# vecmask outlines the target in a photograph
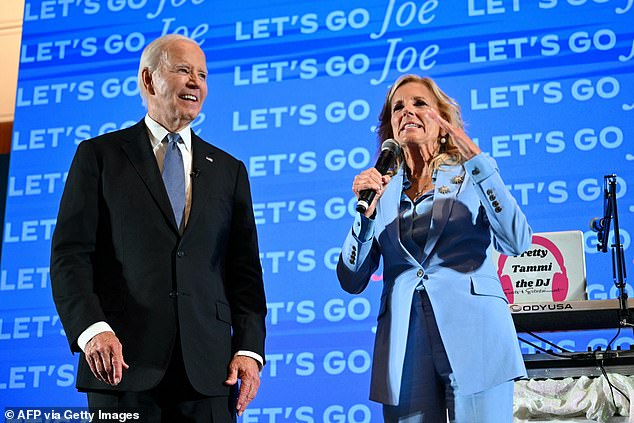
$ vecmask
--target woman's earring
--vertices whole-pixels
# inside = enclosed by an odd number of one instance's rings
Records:
[[[439,142],[440,140],[440,144],[445,144],[447,142],[447,138],[446,135],[442,135],[444,136],[441,136]]]

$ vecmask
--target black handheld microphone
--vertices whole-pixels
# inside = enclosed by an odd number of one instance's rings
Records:
[[[381,175],[385,175],[395,164],[397,158],[400,154],[401,149],[398,143],[392,139],[386,139],[381,146],[381,151],[374,167],[378,170]],[[365,213],[377,194],[373,189],[367,189],[360,192],[356,208],[356,211],[360,213]]]

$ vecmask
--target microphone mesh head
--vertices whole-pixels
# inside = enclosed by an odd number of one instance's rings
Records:
[[[397,157],[400,153],[401,148],[399,144],[393,139],[388,139],[384,141],[383,142],[381,146],[381,151],[383,151],[387,150],[391,152]]]

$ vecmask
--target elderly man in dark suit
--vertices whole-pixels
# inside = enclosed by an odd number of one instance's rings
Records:
[[[136,410],[148,421],[174,422],[178,421],[233,422],[255,396],[260,383],[259,371],[264,362],[266,306],[249,183],[244,164],[195,135],[189,126],[200,111],[207,95],[205,54],[193,40],[179,35],[166,35],[148,44],[141,57],[138,82],[148,110],[146,117],[132,127],[81,142],[70,169],[61,203],[52,245],[51,274],[54,300],[73,352],[82,352],[75,386],[87,393],[90,409]]]

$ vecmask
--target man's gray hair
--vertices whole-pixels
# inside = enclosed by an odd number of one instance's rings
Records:
[[[142,73],[146,68],[151,73],[159,68],[162,63],[166,60],[168,47],[173,41],[186,41],[198,45],[194,40],[180,34],[168,34],[154,40],[145,47],[142,53],[140,60],[138,72],[138,83],[140,94],[143,99],[144,104],[146,103],[147,93],[144,86]]]

